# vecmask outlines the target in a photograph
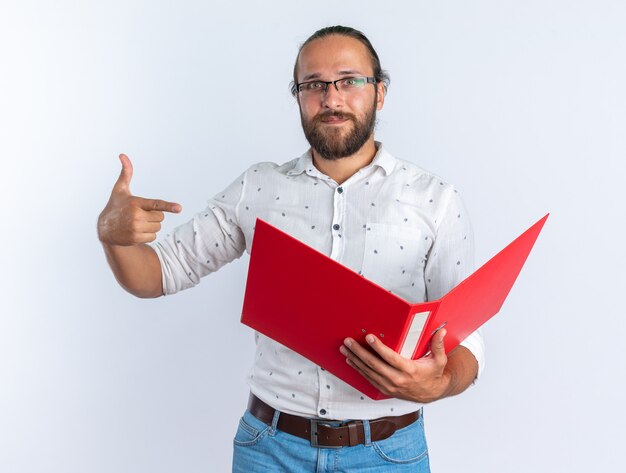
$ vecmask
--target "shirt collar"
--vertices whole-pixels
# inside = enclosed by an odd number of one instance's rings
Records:
[[[392,172],[396,164],[396,160],[384,147],[381,142],[376,141],[375,143],[377,150],[375,157],[369,165],[364,168],[365,169],[375,166],[379,167],[388,175]],[[312,175],[317,173],[319,176],[319,172],[315,167],[313,163],[311,149],[309,149],[297,159],[293,168],[286,173],[291,176],[300,174],[306,171],[308,174]]]
[[[396,164],[397,159],[386,150],[381,142],[376,141],[375,144],[376,144],[377,152],[372,162],[369,166],[377,166],[383,169],[383,170],[387,176],[392,173]]]
[[[312,160],[312,156],[311,149],[309,149],[296,160],[294,166],[291,170],[286,173],[291,176],[300,174],[308,170],[314,170],[314,165]]]

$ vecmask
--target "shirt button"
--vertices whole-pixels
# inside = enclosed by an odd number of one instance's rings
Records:
[[[333,227],[334,230],[338,230],[340,229],[340,225],[338,224],[334,224]]]
[[[339,194],[343,193],[343,189],[342,187],[339,187],[338,186],[337,191]]]
[[[319,410],[320,415],[326,415],[326,412],[328,412],[324,409],[320,409],[320,412]]]

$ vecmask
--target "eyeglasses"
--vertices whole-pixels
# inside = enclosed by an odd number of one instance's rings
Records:
[[[299,83],[295,85],[295,91],[302,94],[304,96],[316,96],[326,93],[329,85],[332,83],[338,92],[347,94],[361,90],[367,83],[376,84],[377,82],[376,77],[346,77],[333,81],[320,81],[318,80]]]

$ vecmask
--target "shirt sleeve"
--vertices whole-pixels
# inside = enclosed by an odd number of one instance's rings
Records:
[[[240,257],[245,249],[245,238],[239,224],[238,208],[242,198],[245,179],[245,172],[223,191],[208,201],[206,208],[195,214],[191,220],[177,227],[163,239],[149,245],[155,250],[160,262],[162,273],[163,295],[169,295],[194,286],[199,283],[201,278],[217,270],[226,264]]]
[[[445,295],[474,271],[474,244],[473,233],[468,213],[457,191],[453,187],[448,187],[442,197],[443,203],[435,219],[436,234],[425,269],[427,300],[437,300]],[[478,362],[477,379],[484,369],[485,361],[485,354],[484,343],[481,333],[477,330],[468,336],[461,344],[470,350]]]

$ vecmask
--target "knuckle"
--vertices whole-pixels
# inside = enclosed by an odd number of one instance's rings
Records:
[[[393,390],[398,390],[403,388],[407,386],[406,380],[403,376],[399,376],[391,379],[392,385]]]
[[[137,233],[133,233],[131,237],[131,242],[134,244],[139,244],[144,242],[145,240],[145,238],[141,235]]]
[[[140,229],[140,223],[137,219],[133,219],[130,224],[129,228],[132,234],[135,235],[139,233]]]

